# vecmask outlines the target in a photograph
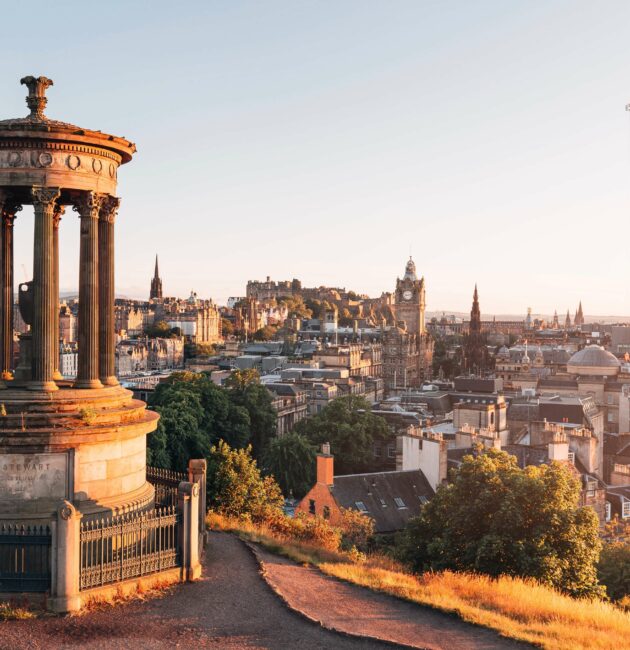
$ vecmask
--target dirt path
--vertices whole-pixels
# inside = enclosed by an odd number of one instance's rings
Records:
[[[326,628],[353,634],[358,634],[418,648],[437,650],[457,650],[518,648],[523,649],[531,646],[506,639],[489,630],[466,623],[453,616],[410,603],[326,576],[314,568],[298,565],[291,561],[272,554],[257,545],[254,549],[262,567],[265,579],[290,607],[319,622]]]
[[[103,650],[158,650],[177,648],[185,650],[202,648],[225,649],[254,649],[293,650],[301,649],[380,650],[391,646],[347,637],[322,629],[290,611],[262,580],[256,560],[241,541],[227,534],[213,533],[205,558],[204,579],[194,584],[176,586],[168,595],[143,602],[138,601],[115,607],[110,606],[78,616],[0,623],[0,650],[64,650],[68,649]]]

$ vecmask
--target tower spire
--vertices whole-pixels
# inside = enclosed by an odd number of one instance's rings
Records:
[[[162,281],[159,275],[158,260],[158,256],[156,253],[154,275],[151,281],[150,294],[150,300],[161,300],[163,296],[162,291]]]

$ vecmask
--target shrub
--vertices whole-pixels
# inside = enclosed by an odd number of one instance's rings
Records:
[[[342,534],[342,550],[348,550],[352,548],[358,551],[367,552],[374,535],[374,520],[370,517],[364,515],[357,511],[349,509],[341,508],[342,520],[340,527]]]
[[[255,461],[251,456],[251,448],[234,450],[225,442],[221,441],[211,448],[208,460],[207,485],[208,503],[210,509],[228,517],[248,517],[255,521],[272,521],[281,515],[281,509],[284,502],[280,489],[272,477],[262,477]]]

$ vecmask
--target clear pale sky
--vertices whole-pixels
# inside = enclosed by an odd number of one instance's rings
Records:
[[[117,224],[117,291],[146,298],[157,252],[166,294],[187,295],[191,289],[222,303],[229,295],[243,295],[247,279],[301,279],[305,285],[331,284],[375,295],[392,288],[411,250],[420,273],[426,277],[428,310],[468,310],[476,280],[484,313],[564,312],[582,299],[587,314],[630,314],[629,251],[630,114],[623,109],[630,100],[630,4],[626,1],[415,1],[324,0],[165,2],[0,2],[3,53],[0,59],[1,119],[27,114],[20,77],[29,74],[50,76],[56,84],[48,90],[48,116],[127,137],[138,144],[136,159],[119,171],[119,195],[124,199]],[[75,289],[78,264],[78,218],[70,211],[62,224],[61,290]],[[16,280],[31,276],[32,216],[25,209],[16,228]]]

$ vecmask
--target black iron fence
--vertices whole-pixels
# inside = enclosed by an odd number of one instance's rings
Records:
[[[188,475],[182,472],[177,472],[172,470],[147,466],[146,471],[147,481],[153,485],[155,489],[155,500],[156,506],[160,507],[175,505],[177,504],[177,489],[181,481],[188,481]]]
[[[51,574],[51,530],[47,525],[35,526],[29,526],[14,524],[5,524],[0,527],[0,592],[45,592],[50,588]]]
[[[148,513],[133,513],[105,520],[82,522],[80,534],[80,590],[113,583],[179,566],[178,541],[178,517],[175,506],[167,506]]]

